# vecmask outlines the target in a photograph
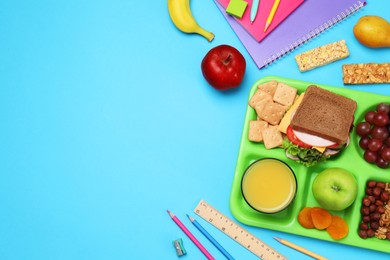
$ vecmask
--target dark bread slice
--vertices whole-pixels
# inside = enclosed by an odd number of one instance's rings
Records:
[[[354,119],[354,114],[357,105],[356,101],[315,86],[309,86],[306,91],[302,101],[298,107],[291,121],[291,127],[295,130],[318,136],[335,142],[339,144],[345,144],[349,136],[350,128]]]

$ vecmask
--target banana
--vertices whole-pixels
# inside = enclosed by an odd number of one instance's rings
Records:
[[[214,37],[214,34],[204,29],[198,25],[195,19],[192,14],[190,7],[190,0],[168,0],[168,8],[171,19],[177,28],[182,31],[186,33],[196,33],[201,35],[207,39],[208,41],[212,41]]]

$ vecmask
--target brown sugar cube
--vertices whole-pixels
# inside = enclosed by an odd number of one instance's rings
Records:
[[[288,107],[292,105],[295,99],[297,93],[297,89],[292,87],[288,85],[283,83],[279,83],[277,87],[274,95],[273,98],[274,101],[280,104]]]
[[[283,137],[281,132],[275,127],[271,127],[264,129],[262,132],[263,141],[266,149],[270,149],[281,146],[283,142]]]
[[[254,95],[253,95],[249,101],[249,105],[253,108],[255,108],[255,104],[260,101],[265,99],[268,100],[272,100],[272,96],[269,94],[261,90],[257,90]]]
[[[269,82],[268,82],[258,85],[258,89],[271,95],[272,96],[274,96],[278,83],[278,82],[274,80]]]
[[[262,132],[262,131],[268,127],[268,123],[264,121],[259,121],[251,120],[249,126],[248,139],[251,141],[255,142],[259,142],[263,141]]]
[[[300,71],[303,72],[325,65],[347,57],[349,56],[349,51],[346,44],[345,40],[341,40],[339,41],[324,45],[297,55],[295,58],[298,65]]]
[[[285,112],[285,107],[277,103],[270,101],[268,101],[265,105],[260,114],[259,115],[260,119],[261,119],[268,122],[269,124],[274,125],[278,125],[281,120]]]
[[[384,63],[380,64],[374,63],[368,63],[366,64],[344,64],[342,67],[343,76],[343,80],[344,84],[369,84],[386,83],[390,83],[390,63]]]

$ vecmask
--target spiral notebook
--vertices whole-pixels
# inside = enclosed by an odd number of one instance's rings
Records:
[[[214,0],[221,12],[225,17],[230,25],[253,59],[258,67],[260,69],[274,62],[286,54],[292,51],[306,42],[357,11],[366,5],[366,0],[306,0],[263,40],[258,42],[231,16],[227,14],[223,6],[218,3],[218,0]]]
[[[248,5],[242,17],[243,18],[234,18],[239,23],[259,42],[261,41],[269,34],[300,5],[305,1],[303,0],[281,0],[276,12],[272,22],[268,28],[266,32],[264,32],[264,28],[269,14],[271,10],[275,0],[260,0],[259,3],[258,10],[256,18],[252,24],[250,21],[250,14],[253,0],[246,0]],[[229,4],[231,0],[216,0],[226,9]]]

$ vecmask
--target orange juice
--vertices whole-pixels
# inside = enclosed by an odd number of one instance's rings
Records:
[[[261,159],[250,165],[245,172],[242,181],[242,192],[245,200],[254,209],[264,213],[276,213],[286,208],[294,199],[297,187],[296,179],[292,170],[284,163],[276,159]]]

